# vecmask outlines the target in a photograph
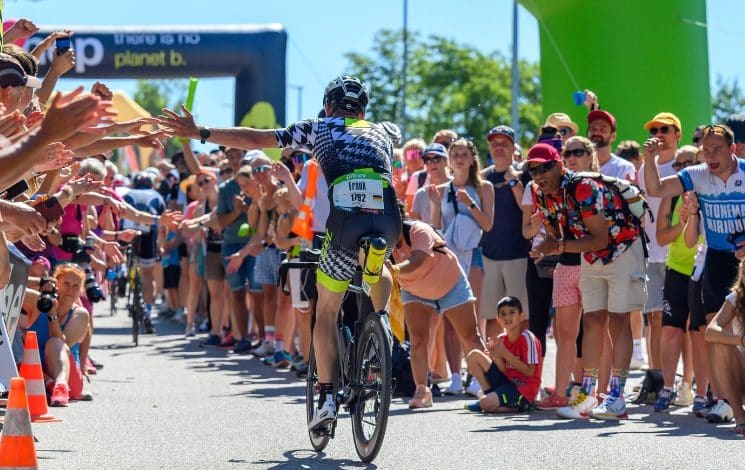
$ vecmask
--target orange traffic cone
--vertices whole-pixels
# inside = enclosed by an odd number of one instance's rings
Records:
[[[19,370],[19,375],[25,379],[27,387],[29,408],[30,414],[33,422],[58,422],[62,420],[48,414],[46,391],[45,390],[43,370],[41,365],[36,332],[29,330],[26,334],[22,363]]]
[[[38,464],[32,431],[24,378],[11,378],[10,390],[3,431],[0,440],[0,469],[38,469]]]

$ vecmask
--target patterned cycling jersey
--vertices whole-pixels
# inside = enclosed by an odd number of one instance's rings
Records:
[[[299,121],[286,128],[275,131],[276,140],[279,147],[306,145],[311,147],[327,182],[331,185],[338,178],[364,168],[371,168],[391,184],[392,144],[388,135],[381,125],[358,119],[339,117],[331,117]]]
[[[706,241],[709,248],[722,251],[734,252],[736,247],[730,240],[730,235],[745,231],[745,160],[738,158],[736,171],[725,182],[711,174],[707,165],[701,164],[688,167],[677,173],[685,191],[695,191],[699,201]]]

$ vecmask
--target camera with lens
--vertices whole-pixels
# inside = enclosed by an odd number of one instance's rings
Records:
[[[95,276],[95,274],[90,266],[85,266],[85,279],[84,284],[87,298],[90,302],[95,303],[105,300],[105,296],[103,291]]]
[[[39,311],[47,313],[51,311],[53,307],[53,301],[58,299],[58,294],[56,289],[55,280],[52,278],[42,278],[40,282],[40,294],[36,306]]]

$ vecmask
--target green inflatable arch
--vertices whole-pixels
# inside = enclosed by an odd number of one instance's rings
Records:
[[[701,26],[706,23],[706,0],[518,0],[539,22],[543,110],[545,115],[554,112],[567,112],[580,126],[580,135],[586,131],[586,108],[575,106],[571,97],[574,91],[587,88],[597,92],[601,106],[616,116],[618,124],[617,144],[624,139],[642,140],[647,134],[642,125],[658,112],[667,111],[675,113],[680,119],[683,127],[682,143],[689,143],[695,126],[711,122],[711,94],[709,84],[707,29]]]

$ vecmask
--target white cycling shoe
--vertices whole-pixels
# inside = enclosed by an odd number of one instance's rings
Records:
[[[308,425],[308,430],[311,431],[321,426],[330,424],[336,420],[336,408],[333,399],[327,399],[321,407],[316,409],[313,418]]]

